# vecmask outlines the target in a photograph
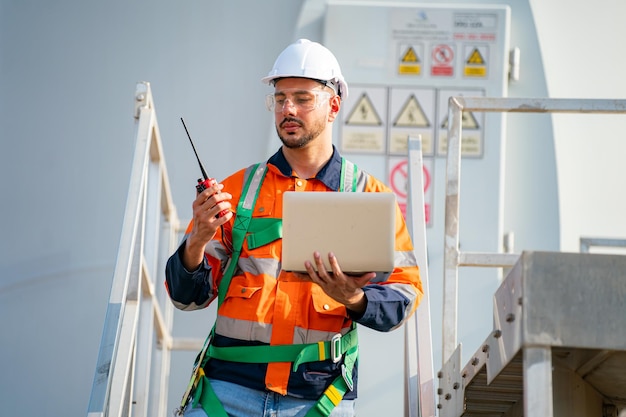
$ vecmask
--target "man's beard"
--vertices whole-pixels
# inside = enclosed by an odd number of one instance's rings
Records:
[[[313,130],[306,132],[299,138],[292,138],[291,135],[281,135],[280,130],[278,126],[276,128],[277,133],[281,141],[285,147],[292,149],[297,149],[302,148],[319,136],[325,127],[322,122],[316,122],[313,126]],[[301,120],[294,118],[285,118],[281,123],[281,125],[286,122],[295,122],[300,124],[300,126],[304,126]]]

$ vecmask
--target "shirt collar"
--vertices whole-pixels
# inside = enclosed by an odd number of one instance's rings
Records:
[[[339,190],[341,174],[342,158],[333,144],[333,153],[330,159],[321,169],[314,178],[323,183],[327,187],[332,190]],[[284,155],[281,147],[268,161],[268,164],[274,165],[285,177],[294,177],[293,170],[287,161]]]

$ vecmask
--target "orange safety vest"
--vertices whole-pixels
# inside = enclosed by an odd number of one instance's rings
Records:
[[[310,282],[303,281],[294,274],[280,270],[282,239],[267,230],[276,227],[276,221],[282,218],[282,193],[289,191],[331,191],[392,192],[385,185],[348,161],[342,160],[342,181],[346,190],[330,190],[322,182],[315,179],[308,180],[284,176],[276,166],[268,163],[265,177],[257,185],[253,183],[245,198],[250,210],[254,225],[244,239],[238,260],[226,292],[219,294],[220,300],[217,319],[214,330],[216,334],[238,340],[263,343],[271,346],[309,344],[332,340],[338,334],[345,335],[352,329],[353,324],[347,313],[345,306],[326,295],[320,287]],[[412,244],[402,216],[398,207],[396,219],[396,266],[392,274],[375,277],[376,285],[388,285],[406,294],[413,294],[412,301],[407,308],[405,318],[414,312],[423,293]],[[232,218],[206,247],[206,258],[212,269],[212,284],[214,289],[218,289],[231,258],[233,231],[237,217],[236,213]],[[285,395],[289,390],[288,383],[292,367],[291,362],[270,362],[265,377],[266,389]],[[255,165],[239,171],[223,181],[224,189],[233,195],[233,208],[239,205],[244,183],[254,174]],[[187,227],[187,233],[191,233],[192,223]],[[253,195],[258,191],[256,202]]]

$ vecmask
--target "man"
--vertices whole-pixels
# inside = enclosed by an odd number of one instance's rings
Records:
[[[357,392],[357,352],[356,323],[381,331],[389,331],[398,327],[414,312],[422,296],[422,288],[411,241],[400,211],[396,210],[395,270],[389,274],[366,273],[360,276],[348,276],[341,271],[341,261],[332,254],[315,253],[312,262],[305,262],[307,274],[282,271],[280,267],[281,239],[276,227],[282,216],[282,193],[288,191],[339,191],[348,186],[359,192],[391,192],[384,184],[342,158],[332,143],[333,123],[349,91],[334,54],[318,43],[302,39],[287,47],[278,57],[271,72],[262,81],[274,86],[274,93],[267,97],[267,108],[275,113],[276,131],[282,142],[281,148],[265,163],[242,170],[199,193],[193,204],[193,218],[181,247],[169,258],[166,270],[166,284],[171,298],[177,307],[184,310],[203,308],[218,296],[218,316],[204,355],[199,354],[196,377],[191,380],[198,385],[186,407],[185,416],[329,416],[354,416],[354,402]],[[332,270],[325,269],[323,258],[328,258]],[[355,181],[344,181],[347,171]]]

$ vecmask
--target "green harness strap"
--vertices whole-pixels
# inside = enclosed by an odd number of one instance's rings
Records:
[[[251,224],[253,208],[267,170],[267,165],[256,164],[252,167],[250,175],[245,182],[239,202],[233,226],[232,239],[233,253],[218,288],[218,308],[222,304],[237,264],[243,244],[243,240]],[[228,417],[212,389],[203,369],[210,356],[206,354],[215,330],[215,324],[206,339],[194,366],[194,371],[187,392],[184,396],[181,406],[182,411],[187,404],[191,388],[195,390],[194,394],[199,392],[200,395],[193,395],[192,407],[196,407],[199,402],[207,414],[212,417]],[[248,192],[251,186],[255,191],[251,200]]]
[[[281,237],[282,237],[282,220],[275,218],[252,218],[248,231],[249,233],[246,239],[249,249],[254,249],[265,245]]]
[[[250,226],[252,218],[252,213],[267,169],[267,165],[256,164],[253,169],[245,184],[238,204],[233,226],[232,235],[232,245],[233,251],[230,261],[219,285],[218,292],[218,309],[223,302],[229,285],[237,265],[238,260],[243,246],[243,240]],[[255,191],[252,199],[249,198],[248,191],[251,185]]]
[[[342,192],[357,192],[357,166],[351,162],[346,160],[342,157],[340,186],[339,191]],[[346,185],[348,185],[350,189],[346,189]]]
[[[208,349],[208,356],[216,359],[233,362],[252,363],[293,362],[293,372],[297,370],[298,366],[304,363],[320,361],[330,359],[337,363],[344,354],[348,353],[358,345],[358,338],[356,329],[353,329],[344,335],[337,334],[331,341],[321,341],[316,343],[288,345],[232,346],[234,347],[217,347],[210,345]]]
[[[341,401],[346,392],[353,389],[352,372],[358,356],[358,346],[355,346],[346,353],[342,367],[342,376],[338,376],[333,382],[325,391],[322,396],[317,402],[307,413],[305,417],[328,417],[332,411]],[[354,325],[354,331],[356,331],[356,325]]]
[[[351,330],[343,336],[339,334],[329,341],[308,344],[292,345],[221,347],[215,347],[210,342],[215,326],[207,338],[200,357],[199,379],[196,390],[201,395],[196,395],[192,404],[195,408],[199,402],[209,417],[229,417],[215,394],[208,379],[204,375],[203,367],[209,358],[246,363],[292,362],[294,372],[301,363],[331,359],[337,363],[343,355],[342,375],[336,378],[313,407],[307,413],[306,417],[328,417],[332,411],[340,402],[347,391],[353,389],[352,372],[358,356],[358,340],[355,322]],[[251,250],[269,243],[282,236],[282,219],[266,218],[252,218],[252,214],[267,168],[259,169],[261,164],[256,164],[243,189],[232,230],[233,252],[230,261],[220,283],[218,293],[218,310],[223,301],[238,261],[245,238]],[[357,166],[342,158],[340,192],[357,192]],[[249,199],[248,191],[251,185],[256,189],[253,199]]]

